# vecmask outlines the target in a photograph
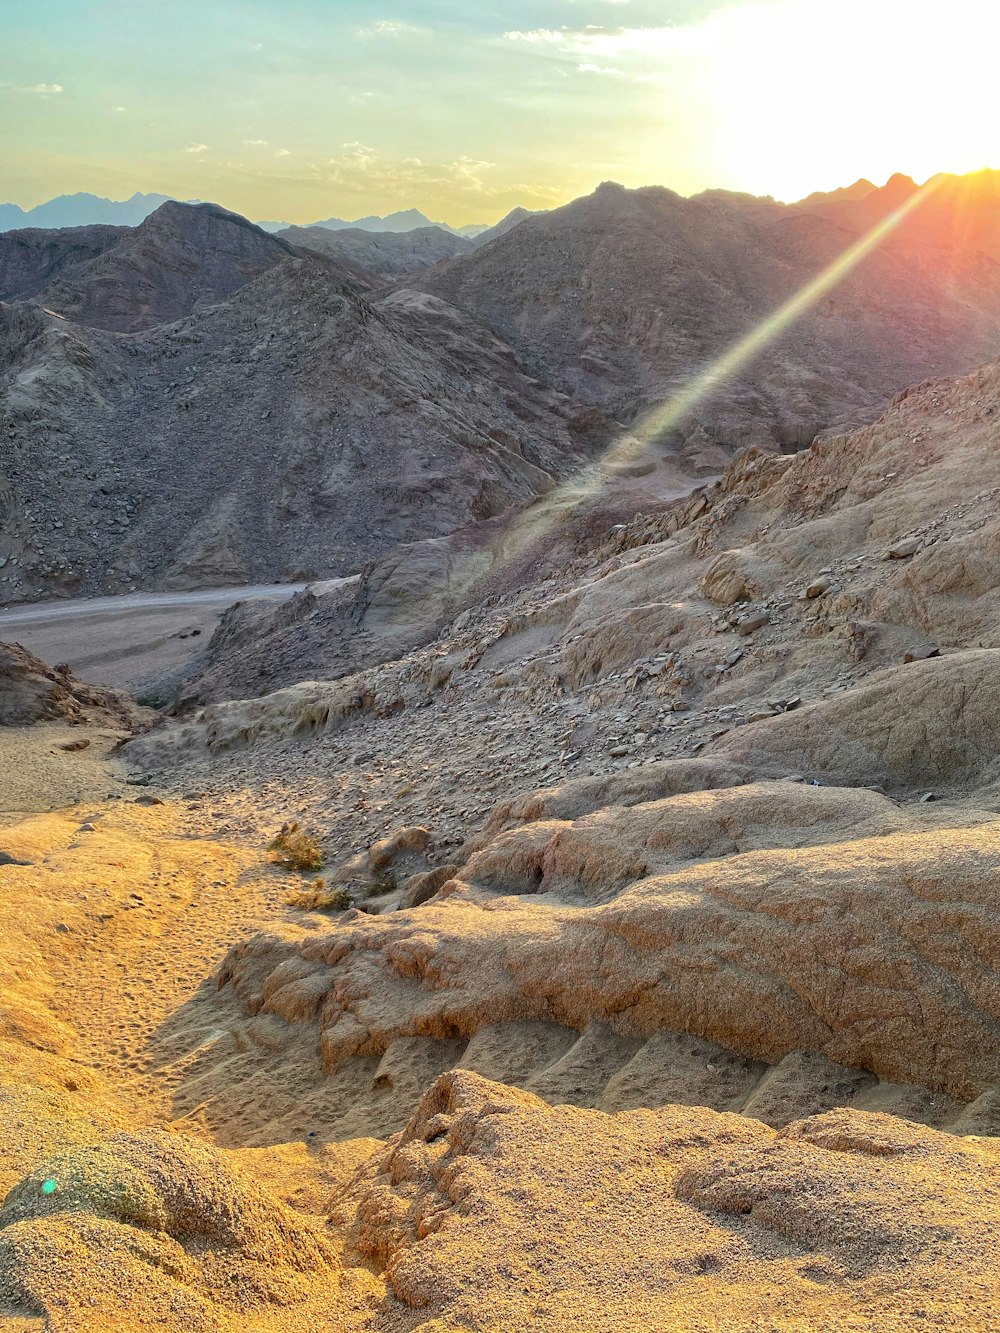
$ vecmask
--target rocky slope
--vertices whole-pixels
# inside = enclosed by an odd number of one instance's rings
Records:
[[[0,237],[0,270],[3,274],[3,300],[19,300],[32,296],[56,314],[88,326],[120,332],[134,332],[176,319],[229,297],[247,283],[292,253],[289,243],[268,235],[241,217],[211,204],[190,205],[166,202],[136,228],[71,228],[53,232],[10,232]]]
[[[995,447],[1000,365],[958,382],[934,381],[906,393],[875,425],[787,458],[749,450],[712,489],[584,541],[584,552],[555,561],[561,538],[537,532],[537,581],[494,582],[427,645],[334,682],[305,682],[251,702],[220,702],[131,746],[132,761],[173,785],[245,792],[287,818],[287,773],[295,772],[296,815],[325,836],[333,878],[360,907],[326,930],[258,935],[235,948],[218,976],[228,1003],[284,1033],[271,1075],[275,1089],[287,1079],[286,1063],[313,1061],[316,1117],[346,1133],[377,1121],[387,1133],[426,1074],[455,1064],[585,1106],[655,1105],[657,1095],[758,1115],[773,1122],[843,1104],[993,1133],[1000,1020],[989,977],[990,879],[997,852],[996,563],[990,559],[1000,481]],[[241,1104],[238,1048],[220,1046],[214,1111],[220,1133]],[[316,610],[305,601],[281,608],[286,635]]]
[[[509,346],[437,298],[403,291],[372,301],[354,270],[307,252],[285,258],[222,304],[132,337],[84,328],[25,304],[0,307],[0,598],[17,601],[49,591],[121,591],[138,586],[185,587],[347,574],[397,543],[441,534],[541,494],[585,455],[593,419],[579,420],[571,403],[527,376]]]
[[[65,666],[49,667],[20,645],[0,642],[0,726],[24,725],[46,720],[82,721],[88,709],[96,710],[119,725],[129,726],[137,713],[126,696],[78,681]]]
[[[875,424],[787,456],[750,448],[697,494],[621,520],[591,499],[535,505],[535,520],[389,553],[352,586],[313,592],[259,617],[261,679],[281,631],[292,641],[338,596],[338,633],[369,665],[250,700],[219,701],[132,741],[105,775],[117,798],[46,816],[0,811],[0,880],[12,925],[0,940],[4,1206],[0,1210],[0,1325],[66,1330],[169,1329],[442,1333],[453,1328],[611,1331],[990,1328],[996,1325],[1000,1008],[994,983],[1000,782],[997,682],[1000,364],[959,381],[930,381],[903,394]],[[267,840],[290,817],[319,837],[329,863],[319,876],[268,863]],[[0,731],[0,758],[11,739],[51,749],[58,723]],[[254,646],[230,624],[213,646],[217,669]],[[404,643],[415,606],[447,620],[415,648]]]
[[[354,264],[383,280],[412,275],[465,252],[471,248],[472,242],[434,226],[422,227],[404,232],[375,232],[352,228],[331,230],[323,226],[290,227],[276,234],[289,243],[316,251],[329,257]]]
[[[0,237],[0,299],[8,301],[38,296],[65,271],[73,275],[130,235],[130,229],[110,226],[89,226],[65,229],[49,229],[35,228],[11,231]]]
[[[606,182],[593,195],[551,212],[524,219],[511,231],[423,280],[428,289],[483,319],[518,348],[546,379],[578,399],[602,404],[628,424],[667,399],[813,280],[915,190],[912,182],[838,205],[790,206],[715,190],[688,200],[659,187],[629,191]],[[1000,269],[992,234],[995,214],[993,178],[969,177],[926,195],[905,224],[802,315],[798,321],[667,429],[667,441],[677,450],[755,444],[791,448],[808,444],[815,435],[870,421],[898,389],[932,374],[963,372],[999,351]]]

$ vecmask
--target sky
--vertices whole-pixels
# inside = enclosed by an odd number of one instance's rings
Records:
[[[671,0],[188,0],[0,0],[0,200],[28,206],[78,189],[122,199],[137,190],[216,201],[253,218],[303,223],[331,216],[351,218],[413,206],[451,225],[494,222],[513,207],[552,208],[611,178],[627,186],[664,185],[686,195],[715,186],[792,199],[866,177],[880,183],[899,170],[922,181],[936,172],[1000,166],[995,89],[1000,6],[981,0]]]

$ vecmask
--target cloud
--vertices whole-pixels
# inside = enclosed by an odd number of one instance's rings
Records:
[[[274,156],[278,158],[286,157],[290,155],[290,150],[284,148],[280,148],[275,151]]]
[[[394,37],[406,34],[412,34],[421,30],[415,26],[404,22],[382,19],[358,30],[358,35],[364,37],[375,36]]]
[[[0,85],[14,92],[39,95],[50,95],[61,94],[65,91],[63,85],[56,83],[39,83],[31,85]]]
[[[527,30],[507,30],[503,35],[506,40],[537,45],[558,46],[566,50],[574,50],[602,38],[619,39],[631,33],[646,34],[654,34],[664,30],[652,29],[631,29],[593,24],[580,29],[564,26],[558,29],[542,28]]]
[[[202,153],[208,150],[208,145],[204,144],[192,144],[184,149],[185,152],[191,154],[197,154]]]
[[[445,191],[459,196],[488,198],[506,193],[508,187],[495,186],[490,177],[497,163],[465,155],[444,161],[430,161],[421,157],[383,158],[377,150],[358,141],[343,143],[341,154],[324,161],[317,174],[324,183],[345,193],[356,193],[368,196],[378,193],[386,197],[412,200],[415,195]]]
[[[118,105],[111,108],[113,112],[118,114],[127,112],[127,107],[120,105]]]
[[[242,141],[243,146],[250,147],[267,146],[268,141],[261,139],[250,139]]]
[[[557,44],[565,40],[571,30],[565,29],[556,29],[510,30],[503,34],[504,38],[509,41],[523,42],[533,44]]]

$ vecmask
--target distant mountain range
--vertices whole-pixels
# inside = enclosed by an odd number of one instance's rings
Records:
[[[31,227],[56,228],[102,224],[137,226],[172,196],[156,193],[136,193],[128,200],[116,201],[84,192],[60,196],[27,210],[14,203],[0,203],[0,232]],[[332,217],[308,225],[333,230],[350,229],[377,232],[403,233],[432,226],[454,235],[470,239],[490,229],[490,223],[470,224],[456,229],[443,222],[433,222],[416,208],[393,213],[383,217],[372,215],[352,221]],[[285,221],[266,220],[257,223],[263,230],[274,233],[295,225]],[[199,199],[178,202],[199,203]]]
[[[375,232],[404,233],[429,227],[436,227],[450,234],[467,238],[471,238],[489,229],[490,224],[471,224],[456,229],[443,222],[434,222],[419,210],[412,208],[383,216],[371,215],[351,221],[333,217],[316,221],[307,225],[314,228],[323,228],[334,231],[349,230]],[[263,221],[258,224],[262,229],[273,232],[282,231],[293,225],[286,222]]]
[[[0,203],[0,232],[29,227],[55,228],[101,224],[136,226],[172,197],[157,193],[136,193],[125,201],[116,201],[83,192],[69,195],[62,195],[27,210],[13,203]],[[201,201],[189,200],[184,202],[196,203]]]

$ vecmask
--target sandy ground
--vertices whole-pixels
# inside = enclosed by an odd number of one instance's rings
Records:
[[[270,864],[265,847],[271,827],[248,831],[249,792],[164,794],[127,783],[109,732],[54,725],[0,730],[0,894],[7,910],[0,932],[0,1193],[0,1330],[21,1333],[180,1333],[459,1333],[463,1330],[612,1333],[906,1330],[998,1327],[995,1288],[1000,1157],[990,1140],[962,1140],[887,1116],[837,1111],[777,1133],[756,1119],[683,1106],[610,1114],[540,1100],[468,1068],[442,1074],[425,1059],[427,1042],[409,1041],[322,1075],[314,1031],[303,1040],[273,1012],[251,1017],[210,979],[232,941],[279,930],[285,941],[330,931],[330,921],[292,910],[285,900],[297,878]],[[323,1133],[323,1109],[350,1088],[360,1099],[387,1097],[417,1108],[399,1140],[378,1144],[358,1119],[353,1142],[338,1143]],[[505,1025],[498,1033],[497,1072],[543,1040],[552,1024]],[[227,1083],[242,1106],[221,1135],[210,1104]],[[247,1147],[284,1095],[293,1105],[278,1134]],[[563,1062],[568,1083],[547,1090],[547,1100],[567,1102],[583,1067]],[[599,1072],[605,1053],[592,1043],[584,1063]],[[64,736],[92,741],[85,750],[61,750]],[[58,1183],[51,1205],[38,1192],[49,1178]]]
[[[67,663],[81,679],[139,693],[161,681],[179,680],[207,643],[225,610],[237,601],[250,598],[287,599],[303,588],[304,583],[230,588],[174,593],[139,593],[116,597],[46,602],[0,610],[0,640],[19,642],[48,663]]]

